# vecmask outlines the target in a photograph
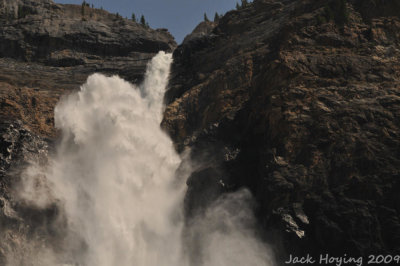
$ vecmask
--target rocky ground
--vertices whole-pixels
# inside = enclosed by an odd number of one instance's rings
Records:
[[[328,253],[333,255],[364,256],[371,254],[398,254],[400,245],[400,200],[398,192],[400,184],[400,22],[400,6],[398,1],[255,0],[253,4],[238,10],[228,12],[208,33],[190,38],[175,50],[170,87],[166,97],[167,107],[162,125],[174,139],[178,152],[190,146],[192,157],[205,165],[188,180],[189,192],[186,198],[186,205],[190,215],[206,207],[212,195],[216,196],[221,192],[235,190],[243,186],[249,187],[255,196],[259,221],[268,233],[266,238],[272,241],[280,263],[291,254],[313,254]]]

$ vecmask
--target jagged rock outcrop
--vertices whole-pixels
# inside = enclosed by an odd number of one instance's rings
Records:
[[[203,21],[189,34],[184,38],[183,43],[184,44],[195,39],[201,38],[206,36],[210,34],[216,25],[216,23],[215,22],[207,21]]]
[[[208,35],[185,42],[175,50],[170,87],[166,97],[167,106],[162,124],[174,140],[179,151],[191,146],[193,159],[203,162],[208,173],[216,172],[215,177],[206,176],[211,190],[231,191],[243,186],[250,188],[258,204],[257,215],[275,246],[280,264],[291,254],[323,254],[356,256],[374,254],[398,254],[400,243],[400,200],[398,193],[400,178],[400,27],[398,1],[256,0],[242,9],[228,12]],[[203,206],[196,193],[190,193],[192,184],[201,184],[203,190],[207,190],[205,184],[195,180],[203,175],[194,175],[188,184],[187,207]]]
[[[77,89],[91,73],[98,72],[108,74],[117,74],[130,81],[137,82],[142,78],[148,61],[160,50],[171,51],[175,48],[176,44],[173,38],[165,29],[155,30],[143,26],[135,22],[107,12],[103,10],[79,5],[66,5],[56,4],[50,0],[1,0],[0,5],[0,95],[1,115],[21,120],[36,133],[47,135],[55,135],[52,116],[54,106],[60,96],[68,90]]]

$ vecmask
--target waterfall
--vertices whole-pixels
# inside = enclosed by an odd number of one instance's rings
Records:
[[[52,198],[61,206],[66,234],[62,241],[60,250],[53,251],[52,265],[113,266],[185,266],[194,264],[184,251],[190,243],[185,242],[182,235],[185,224],[182,210],[183,201],[186,189],[185,178],[176,176],[176,171],[181,162],[179,155],[175,152],[172,141],[159,127],[162,117],[164,91],[167,85],[172,56],[161,51],[149,64],[144,81],[141,86],[133,85],[116,76],[108,77],[98,74],[91,75],[80,90],[61,99],[55,110],[55,125],[63,134],[56,153],[45,172]],[[259,241],[251,230],[243,225],[243,221],[252,221],[253,217],[245,202],[252,196],[245,190],[217,200],[211,209],[188,230],[202,236],[202,258],[196,265],[213,266],[272,265],[271,253],[265,245]],[[35,264],[38,258],[31,258],[32,265],[44,265],[43,262]]]

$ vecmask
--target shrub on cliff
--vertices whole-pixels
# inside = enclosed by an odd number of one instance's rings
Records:
[[[85,11],[86,3],[84,0],[81,5],[81,14],[83,18],[85,15]]]
[[[220,18],[220,16],[216,11],[214,18],[214,22],[218,22]]]
[[[19,20],[20,19],[25,18],[26,16],[31,14],[35,14],[35,12],[34,11],[30,9],[25,6],[18,6],[18,10],[17,15]]]
[[[144,15],[141,15],[140,22],[141,25],[147,28],[149,28],[150,27],[148,23],[149,22],[146,22]]]
[[[204,13],[204,20],[205,22],[209,22],[209,20],[206,13]]]

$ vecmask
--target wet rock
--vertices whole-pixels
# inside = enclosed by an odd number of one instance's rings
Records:
[[[25,168],[31,164],[44,165],[47,163],[47,157],[49,149],[49,144],[46,140],[27,129],[21,121],[2,121],[0,125],[0,187],[0,261],[4,260],[7,254],[12,252],[13,249],[23,249],[27,241],[34,239],[42,241],[46,239],[52,242],[56,235],[50,226],[58,217],[58,207],[54,204],[48,207],[42,208],[38,208],[18,199],[18,190],[21,180],[21,175]]]
[[[217,198],[221,195],[224,190],[224,184],[222,180],[221,173],[216,169],[210,167],[193,172],[187,181],[188,190],[185,197],[185,210],[186,216],[190,218],[194,218],[200,213],[204,212],[209,205]]]

